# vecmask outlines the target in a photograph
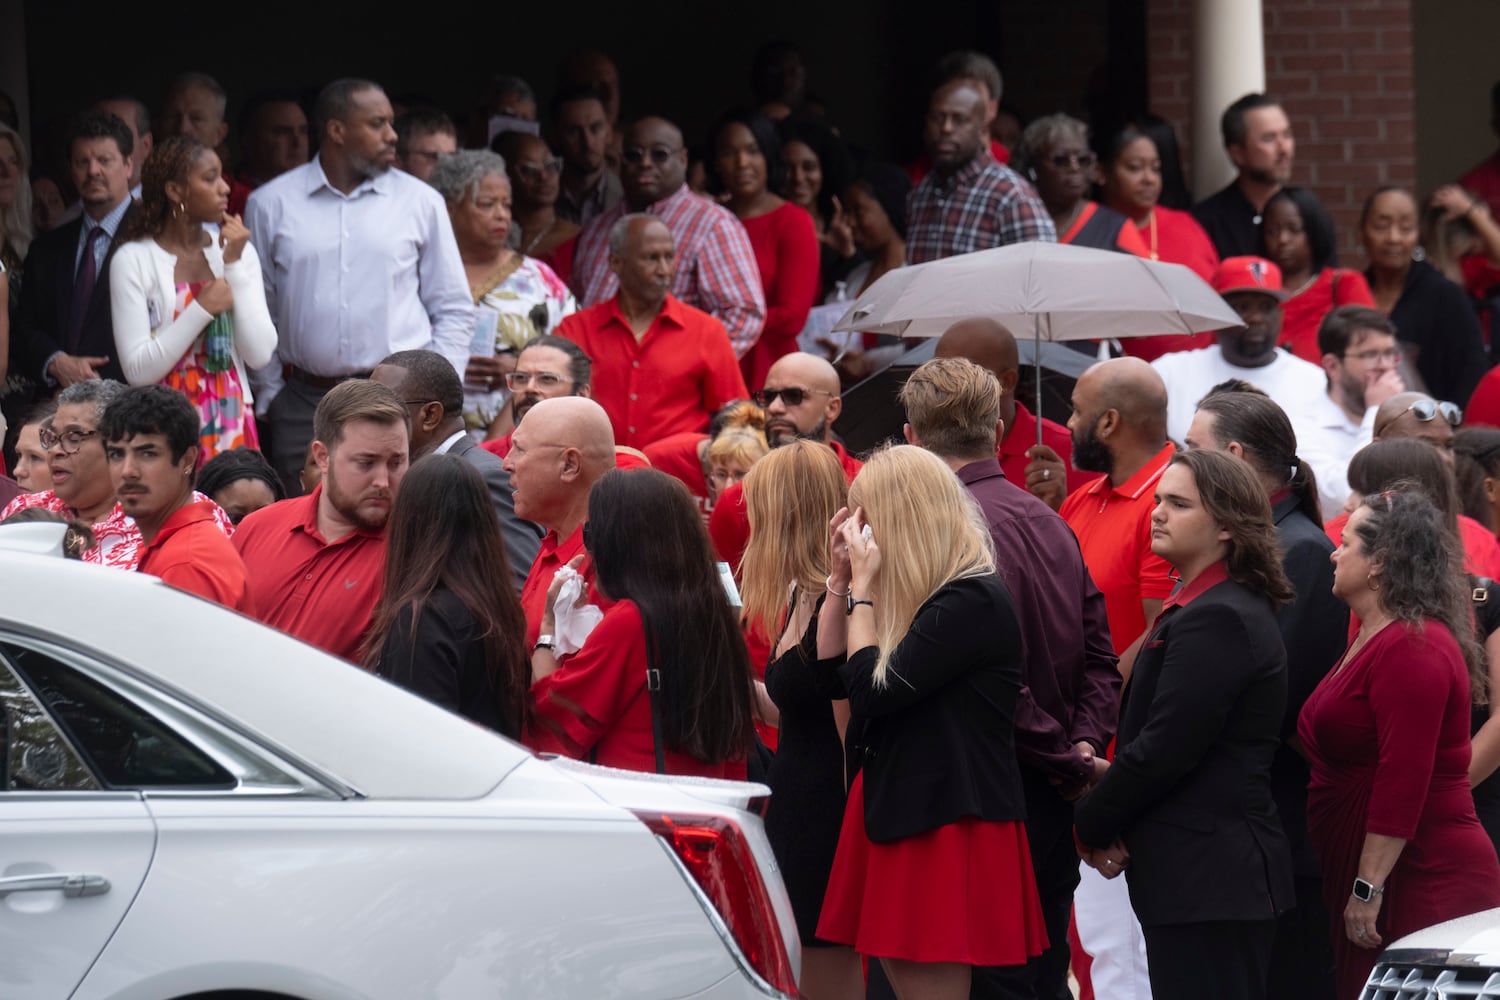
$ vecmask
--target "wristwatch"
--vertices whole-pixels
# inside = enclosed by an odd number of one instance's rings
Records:
[[[852,595],[852,587],[850,593],[845,595],[846,601],[846,614],[851,615],[856,607],[862,605],[866,605],[873,608],[874,604],[873,600],[865,599],[855,599]]]
[[[555,637],[551,634],[540,634],[533,648],[534,650],[544,648],[550,651],[555,651]]]
[[[1371,882],[1357,876],[1353,882],[1352,893],[1353,897],[1362,902],[1368,902],[1383,893],[1383,887],[1375,885]]]

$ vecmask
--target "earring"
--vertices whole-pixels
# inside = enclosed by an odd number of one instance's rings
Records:
[[[1378,592],[1380,588],[1373,575],[1373,573],[1367,575],[1367,587],[1373,592]]]
[[[1411,255],[1413,262],[1421,262],[1425,260],[1427,255],[1424,246],[1416,245],[1413,250]]]

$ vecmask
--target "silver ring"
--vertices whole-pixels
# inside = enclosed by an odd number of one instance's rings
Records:
[[[1044,480],[1050,480],[1050,468],[1046,468],[1048,469],[1044,469],[1043,476]]]

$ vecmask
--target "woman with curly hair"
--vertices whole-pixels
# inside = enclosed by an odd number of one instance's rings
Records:
[[[114,337],[120,363],[130,385],[161,383],[183,393],[200,413],[200,463],[239,446],[259,447],[247,369],[269,364],[278,341],[266,302],[259,259],[240,218],[227,213],[229,187],[216,152],[190,136],[175,136],[157,145],[142,169],[142,205],[127,227],[109,270]],[[209,223],[218,226],[217,234],[204,229]]]
[[[1343,658],[1303,706],[1298,733],[1313,769],[1308,799],[1309,833],[1323,868],[1325,897],[1332,918],[1340,1000],[1357,998],[1384,943],[1428,925],[1500,905],[1500,862],[1476,815],[1469,782],[1471,686],[1485,683],[1480,649],[1474,640],[1458,538],[1451,521],[1420,488],[1409,486],[1366,495],[1349,520],[1335,555],[1335,590],[1362,623]]]
[[[1224,452],[1196,449],[1178,453],[1158,481],[1151,536],[1151,551],[1170,562],[1182,582],[1148,632],[1123,695],[1115,758],[1099,783],[1075,808],[1076,833],[1086,861],[1108,879],[1126,873],[1131,901],[1144,933],[1153,995],[1158,1000],[1185,1000],[1202,996],[1203,982],[1214,982],[1218,998],[1264,999],[1277,917],[1295,901],[1291,855],[1274,803],[1270,780],[1287,694],[1286,655],[1276,621],[1276,609],[1294,596],[1282,567],[1266,491],[1248,464]]]

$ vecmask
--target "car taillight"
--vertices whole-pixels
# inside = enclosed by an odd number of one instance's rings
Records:
[[[724,817],[637,811],[636,816],[670,847],[722,918],[744,958],[768,985],[791,998],[799,997],[794,974],[772,905],[749,845],[738,825]]]

